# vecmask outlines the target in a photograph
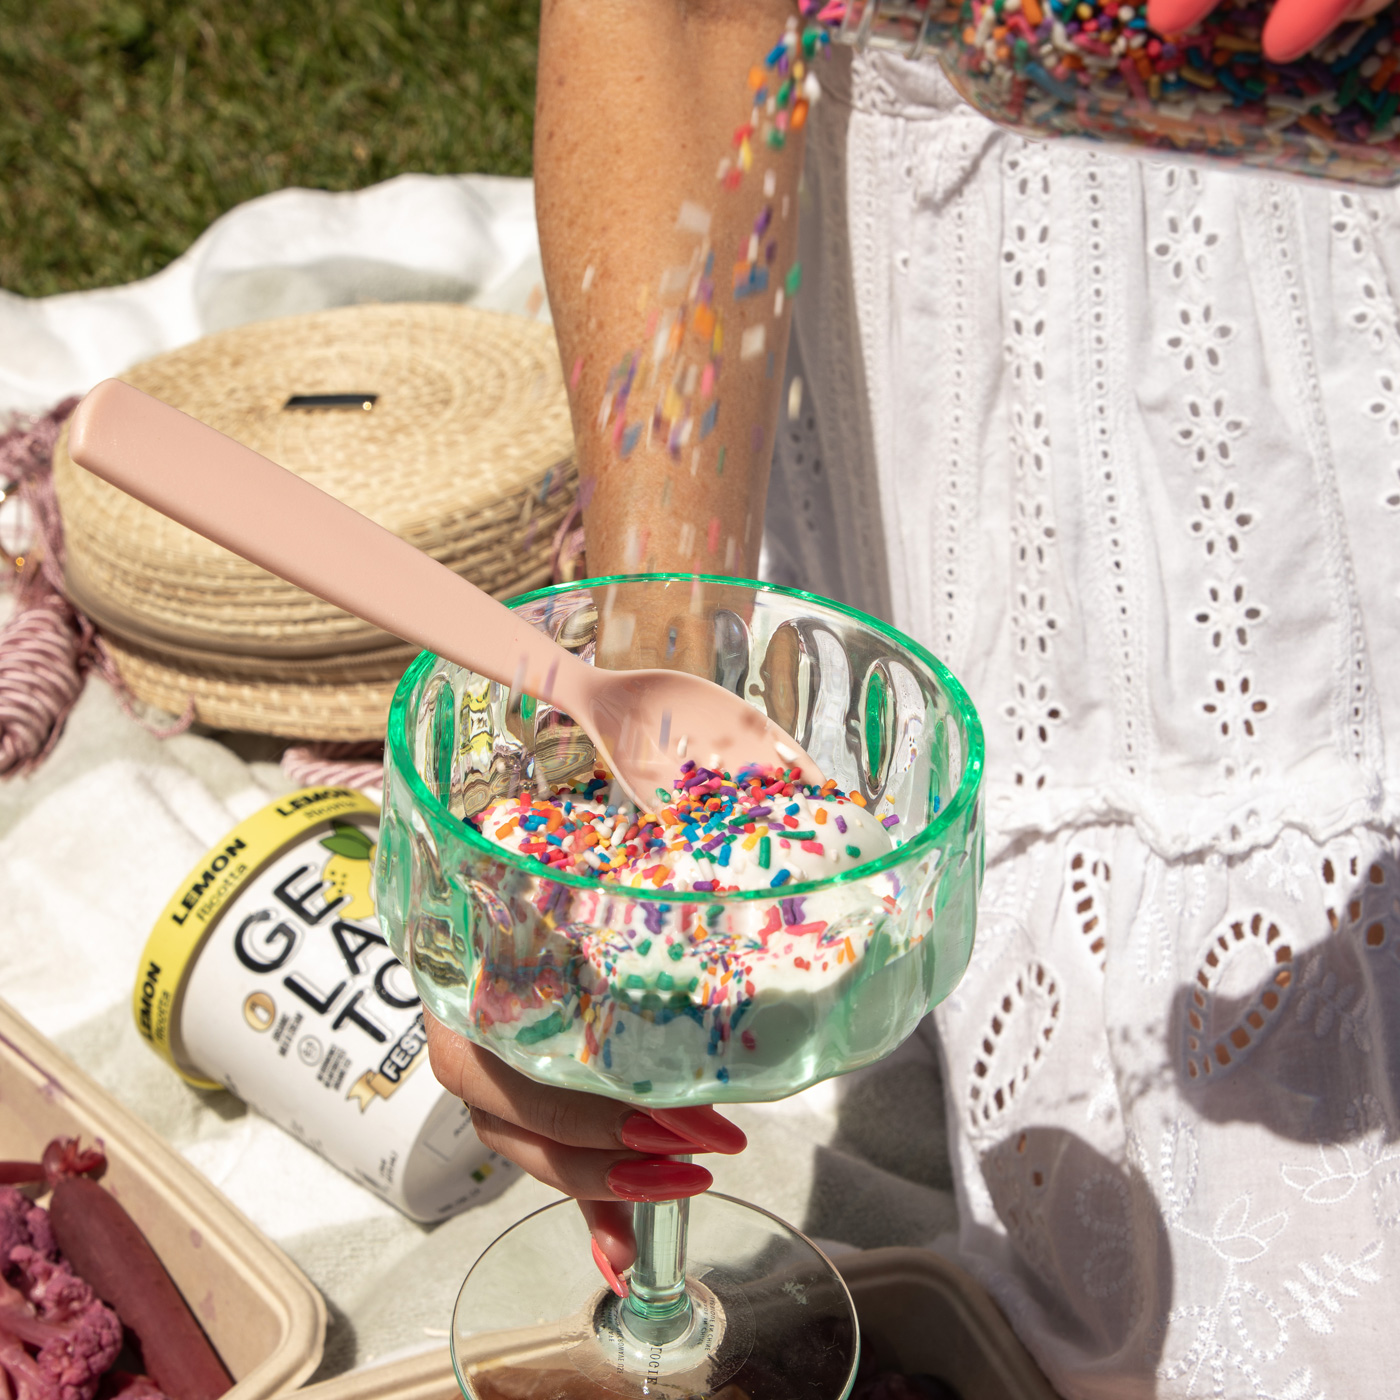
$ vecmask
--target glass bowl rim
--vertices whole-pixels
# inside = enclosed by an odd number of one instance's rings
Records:
[[[731,892],[646,890],[595,877],[548,870],[531,856],[518,854],[482,836],[471,823],[456,816],[428,790],[409,755],[406,719],[409,694],[425,670],[442,658],[427,650],[420,652],[398,681],[389,711],[387,744],[396,770],[401,774],[418,804],[460,832],[468,847],[532,876],[586,891],[619,895],[647,903],[727,904],[805,896],[854,884],[926,854],[976,799],[984,762],[984,738],[980,718],[963,686],[946,666],[926,648],[892,626],[857,609],[809,591],[756,580],[704,574],[661,572],[602,576],[532,590],[504,601],[512,610],[544,598],[622,583],[687,582],[739,587],[813,603],[863,624],[923,661],[944,688],[963,727],[967,751],[961,780],[951,799],[913,839],[878,858],[829,877],[781,886]]]

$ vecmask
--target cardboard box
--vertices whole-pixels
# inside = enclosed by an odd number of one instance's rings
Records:
[[[319,1364],[326,1325],[325,1301],[304,1274],[175,1151],[60,1053],[6,1004],[0,1001],[0,1159],[35,1160],[54,1136],[79,1136],[85,1146],[101,1138],[109,1163],[101,1183],[121,1202],[149,1240],[236,1381],[227,1400],[262,1400],[303,1381]]]
[[[909,1247],[845,1253],[834,1260],[851,1290],[861,1326],[862,1376],[872,1369],[936,1376],[955,1388],[964,1400],[1057,1400],[1057,1396],[986,1292],[963,1270],[931,1251]],[[295,1400],[461,1400],[448,1350],[440,1348],[399,1362],[363,1369],[301,1390]]]
[[[933,1251],[910,1248],[889,1248],[844,1254],[834,1261],[846,1280],[856,1306],[861,1332],[863,1375],[869,1369],[931,1375],[949,1384],[966,1400],[1057,1400],[1057,1395],[985,1290],[963,1270]]]

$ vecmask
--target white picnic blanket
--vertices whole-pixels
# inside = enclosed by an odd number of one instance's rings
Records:
[[[145,937],[169,896],[197,858],[237,822],[293,785],[277,765],[275,742],[190,732],[161,742],[124,714],[107,686],[91,680],[52,756],[36,775],[0,784],[0,995],[162,1134],[290,1254],[324,1292],[332,1315],[321,1377],[443,1341],[460,1278],[487,1243],[554,1193],[524,1177],[497,1199],[433,1229],[408,1221],[231,1096],[189,1088],[143,1045],[130,1019],[130,988]],[[213,330],[265,317],[371,300],[452,299],[523,313],[541,280],[530,181],[480,177],[405,176],[354,195],[289,190],[251,202],[218,220],[184,256],[153,278],[129,286],[31,301],[0,291],[0,411],[41,409],[137,361]],[[775,1105],[734,1110],[752,1145],[742,1157],[712,1161],[718,1189],[757,1203],[818,1237],[862,1247],[931,1243],[955,1225],[936,1047],[922,1032],[886,1063]]]

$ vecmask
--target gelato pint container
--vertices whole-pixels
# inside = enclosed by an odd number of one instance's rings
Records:
[[[466,1105],[440,1087],[429,1068],[422,1008],[408,974],[391,952],[375,918],[371,864],[378,837],[378,806],[353,788],[320,787],[289,793],[245,820],[204,855],[175,892],[147,940],[134,989],[133,1009],[138,1030],[187,1080],[201,1088],[226,1088],[411,1218],[425,1222],[441,1220],[499,1192],[516,1169],[479,1143]]]

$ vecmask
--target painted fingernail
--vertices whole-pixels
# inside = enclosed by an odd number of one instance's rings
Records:
[[[1173,35],[1191,29],[1213,9],[1218,0],[1148,0],[1147,21],[1150,28],[1160,34]]]
[[[652,1109],[650,1114],[658,1123],[683,1137],[703,1150],[729,1155],[743,1151],[747,1144],[746,1136],[739,1127],[723,1117],[711,1106],[706,1106],[675,1109]]]
[[[621,1161],[612,1167],[606,1178],[609,1189],[620,1198],[636,1202],[653,1202],[677,1199],[703,1193],[712,1185],[713,1178],[705,1168],[697,1165],[657,1159]]]
[[[1357,0],[1278,0],[1265,23],[1262,38],[1263,53],[1271,62],[1286,63],[1303,56],[1345,19],[1355,7]]]
[[[655,1154],[677,1154],[692,1153],[698,1149],[698,1144],[664,1127],[647,1113],[633,1112],[621,1125],[619,1136],[624,1145],[636,1151]]]
[[[619,1297],[624,1298],[628,1296],[628,1285],[619,1277],[596,1239],[592,1239],[591,1244],[592,1253],[595,1264],[613,1292]]]

